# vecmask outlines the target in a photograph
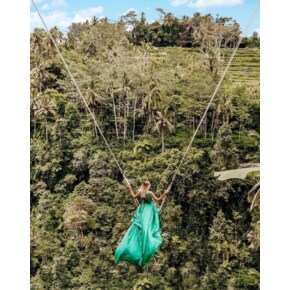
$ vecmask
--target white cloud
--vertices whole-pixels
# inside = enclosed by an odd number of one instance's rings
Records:
[[[83,21],[91,19],[94,15],[99,14],[103,12],[103,7],[99,6],[100,7],[93,7],[70,14],[64,11],[59,11],[57,10],[53,11],[49,11],[47,14],[43,14],[44,21],[45,21],[48,27],[58,26],[57,27],[62,30],[63,30],[67,28],[72,22],[83,22]],[[31,12],[30,17],[30,25],[31,31],[36,27],[43,28],[43,26],[41,22],[37,13],[35,12]]]
[[[53,0],[49,3],[45,3],[41,6],[41,10],[56,10],[62,8],[66,8],[68,5],[66,1],[67,0]],[[33,1],[37,4],[39,4],[43,1],[41,0],[35,0]]]
[[[260,35],[260,27],[259,27],[254,30],[254,31],[258,33],[259,37]]]
[[[89,19],[90,19],[97,14],[99,14],[103,12],[103,7],[101,6],[97,6],[99,7],[93,7],[77,12],[74,17],[74,22],[83,22]]]
[[[172,5],[177,7],[178,6],[184,5],[185,4],[189,4],[187,3],[192,1],[186,0],[174,0],[172,1],[171,2]]]
[[[239,5],[243,3],[243,0],[198,0],[194,1],[190,0],[172,0],[171,3],[174,6],[178,6],[185,5],[190,8],[204,8],[209,7],[226,6],[230,6]]]
[[[52,0],[51,5],[50,3],[50,8],[53,9],[55,9],[67,7],[67,2],[64,0]]]
[[[49,5],[47,3],[43,5],[42,4],[41,10],[48,10],[49,9]]]
[[[72,21],[72,20],[68,15],[66,12],[60,11],[54,11],[46,15],[42,15],[46,23],[49,28],[55,26],[56,26],[61,29],[64,29],[68,27]],[[32,31],[35,27],[43,28],[43,25],[38,16],[37,12],[31,12],[30,17],[30,27]]]
[[[129,13],[130,12],[135,11],[135,12],[137,11],[133,8],[130,8],[125,12],[120,15],[125,15]]]

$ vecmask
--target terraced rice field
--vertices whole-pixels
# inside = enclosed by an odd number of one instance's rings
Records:
[[[226,79],[232,82],[241,84],[245,83],[254,85],[259,84],[260,80],[260,49],[254,48],[240,48],[237,52],[227,73]],[[177,63],[183,67],[188,66],[188,62],[190,62],[193,56],[196,61],[202,61],[201,55],[198,49],[194,49],[177,47],[168,47],[164,48],[155,48],[155,51],[151,53],[151,57],[153,58],[157,65],[157,67],[161,67],[164,69],[170,69],[172,65]],[[233,51],[232,49],[224,49],[222,52],[222,58],[223,62],[220,71],[221,74],[224,68],[227,64],[230,57]]]
[[[260,83],[260,50],[256,48],[240,48],[237,52],[230,67],[227,75],[228,79],[234,82],[243,83],[247,82],[248,83]],[[232,52],[230,48],[223,51],[224,55],[224,66],[226,66]]]

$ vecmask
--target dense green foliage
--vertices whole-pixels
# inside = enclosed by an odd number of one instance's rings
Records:
[[[129,225],[134,209],[134,204],[123,183],[122,177],[107,150],[100,134],[96,132],[91,119],[69,78],[47,34],[38,28],[31,35],[31,289],[76,289],[80,290],[119,289],[259,289],[259,208],[254,179],[219,181],[214,177],[214,170],[238,168],[242,163],[259,163],[259,88],[256,82],[234,82],[228,77],[213,104],[203,125],[179,172],[171,194],[168,198],[162,216],[161,232],[164,242],[150,264],[143,268],[137,268],[126,263],[115,264],[113,253]],[[173,47],[156,48],[148,42],[135,41],[126,29],[127,22],[123,20],[114,24],[94,18],[91,23],[73,23],[66,37],[55,28],[51,30],[103,132],[135,189],[144,178],[151,181],[153,191],[159,194],[166,188],[214,89],[228,52],[219,47],[218,62],[208,62],[208,50],[201,51],[200,43],[191,48]],[[173,35],[175,24],[166,26],[164,18],[159,24],[168,27],[168,35]],[[254,54],[259,59],[259,50],[243,49],[240,51]],[[133,31],[143,29],[138,22]],[[154,23],[146,27],[152,32]],[[161,46],[176,44],[165,42]],[[240,64],[241,72],[247,74]],[[248,58],[247,67],[252,63]]]
[[[207,48],[209,43],[213,43],[216,38],[220,46],[233,47],[236,43],[240,34],[240,26],[232,17],[221,17],[218,15],[214,18],[210,13],[203,16],[199,13],[195,13],[192,17],[186,16],[179,18],[172,13],[171,12],[167,13],[161,8],[156,8],[160,15],[159,20],[156,20],[151,23],[146,22],[146,13],[142,12],[139,20],[135,11],[131,10],[125,15],[121,16],[121,22],[126,24],[127,29],[131,31],[130,38],[134,44],[139,44],[145,41],[150,43],[155,46],[161,47],[168,46],[199,47],[207,42],[207,47],[203,46],[203,50]],[[257,32],[254,32],[252,37],[245,37],[241,43],[241,47],[260,47],[260,41]]]

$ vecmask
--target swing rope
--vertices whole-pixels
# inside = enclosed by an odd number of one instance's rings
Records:
[[[31,0],[36,11],[45,29],[53,43],[63,63],[65,68],[70,76],[71,80],[76,88],[78,93],[85,105],[94,122],[94,126],[96,131],[98,130],[105,143],[105,144],[122,175],[126,181],[126,177],[124,171],[121,167],[121,166],[112,150],[103,133],[93,113],[89,107],[89,106],[78,85],[69,68],[57,44],[55,40],[49,30],[41,14],[34,1],[35,0]],[[137,207],[139,204],[138,200],[134,199]]]
[[[223,72],[221,77],[211,98],[197,127],[195,130],[193,135],[187,148],[182,157],[182,158],[174,172],[173,176],[169,185],[169,188],[171,188],[176,178],[178,172],[181,167],[186,156],[198,132],[200,127],[202,124],[213,101],[217,94],[221,85],[230,66],[232,62],[233,58],[234,58],[242,40],[245,36],[248,29],[255,15],[260,3],[260,0],[257,0],[257,2],[251,14],[245,27],[244,31],[240,37],[234,49],[225,69]],[[160,213],[163,207],[167,196],[165,196],[162,201],[161,206],[159,207],[159,211]]]

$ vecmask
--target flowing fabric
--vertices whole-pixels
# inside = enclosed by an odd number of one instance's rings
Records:
[[[132,223],[115,252],[115,258],[116,262],[122,261],[126,261],[132,264],[140,266],[144,265],[150,261],[154,254],[161,244],[162,240],[159,229],[160,229],[160,217],[158,209],[152,200],[150,193],[148,191],[147,196],[147,201],[143,197],[141,204],[137,208],[131,221]]]

